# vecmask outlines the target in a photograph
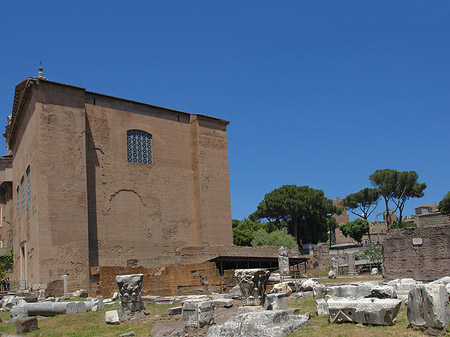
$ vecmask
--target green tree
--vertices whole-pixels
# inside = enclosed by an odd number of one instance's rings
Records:
[[[361,243],[361,242],[363,235],[367,233],[369,229],[369,224],[367,220],[363,219],[359,218],[361,219],[356,219],[352,221],[341,225],[340,228],[344,236],[348,237],[349,236],[359,243]]]
[[[389,208],[389,202],[396,196],[397,187],[398,171],[389,169],[384,169],[380,170],[377,170],[368,178],[373,186],[378,188],[380,194],[383,198],[385,202],[386,212],[386,222],[388,232],[391,228],[391,222],[392,224],[391,216]]]
[[[371,215],[378,205],[378,201],[380,196],[380,192],[378,188],[365,188],[357,192],[349,195],[343,199],[343,204],[352,214],[356,215],[365,220]],[[368,232],[370,244],[372,244],[370,230],[369,228]],[[361,212],[356,212],[358,210]]]
[[[316,243],[320,241],[327,241],[327,235],[328,225],[326,219],[332,214],[337,212],[337,208],[333,205],[331,200],[325,197],[323,191],[314,189],[307,186],[285,185],[266,194],[263,200],[259,204],[256,211],[252,216],[261,219],[266,219],[278,229],[282,229],[285,223],[287,225],[289,234],[293,235],[296,239],[299,246],[303,243]]]
[[[333,239],[334,237],[335,239],[335,231],[338,227],[338,225],[336,219],[333,217],[329,217],[326,219],[327,223],[329,236],[329,246],[331,246]]]
[[[445,214],[450,215],[450,192],[448,192],[444,198],[439,202],[439,204],[438,208],[441,213]]]
[[[269,232],[275,229],[272,224],[268,223],[262,223],[258,221],[252,221],[246,218],[239,222],[233,229],[233,244],[240,246],[251,246],[252,238],[253,240],[253,235],[257,230],[262,229]]]
[[[253,238],[251,244],[253,247],[260,246],[285,246],[291,248],[297,247],[296,241],[294,237],[285,231],[280,230],[276,230],[270,233],[266,232],[264,229],[260,229],[253,233]]]
[[[364,251],[363,258],[368,259],[370,264],[371,265],[379,262],[382,258],[382,251],[380,248],[374,247],[370,247],[372,248],[367,249]]]
[[[397,207],[399,211],[399,215],[398,220],[399,228],[402,228],[402,217],[403,211],[406,201],[411,198],[422,198],[424,194],[423,190],[427,187],[425,183],[418,183],[418,174],[414,171],[404,171],[398,173],[397,178],[396,189],[392,200]]]

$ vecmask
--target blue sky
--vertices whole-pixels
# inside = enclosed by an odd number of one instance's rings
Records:
[[[428,186],[422,199],[407,201],[404,214],[412,214],[416,206],[426,203],[438,203],[450,189],[450,116],[450,1],[243,1],[236,1],[75,1],[4,1],[0,6],[1,79],[0,84],[0,122],[5,125],[12,108],[14,86],[26,77],[37,76],[39,61],[43,62],[45,76],[51,80],[84,87],[88,90],[195,113],[205,114],[229,120],[228,135],[232,217],[241,219],[253,212],[266,193],[285,184],[307,185],[324,191],[328,198],[344,197],[369,185],[368,176],[377,169],[415,170]]]

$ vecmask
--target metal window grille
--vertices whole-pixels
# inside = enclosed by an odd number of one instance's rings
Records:
[[[152,156],[152,135],[143,131],[135,130],[128,130],[127,133],[127,158],[129,162],[135,162],[139,163],[152,164],[153,161]]]
[[[31,198],[31,180],[30,167],[28,167],[26,172],[27,182],[27,201],[28,207],[30,206]]]

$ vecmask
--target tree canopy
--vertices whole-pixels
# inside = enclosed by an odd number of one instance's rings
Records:
[[[380,194],[383,198],[385,202],[386,212],[386,218],[387,230],[390,230],[391,224],[391,217],[389,207],[389,202],[395,196],[397,180],[398,173],[396,170],[387,169],[377,170],[368,178],[373,186],[378,188]]]
[[[240,246],[251,246],[252,238],[253,240],[253,235],[257,230],[262,229],[268,232],[275,230],[274,226],[270,223],[262,223],[258,221],[253,221],[246,218],[245,219],[236,224],[236,221],[235,226],[232,231],[233,231],[233,244]]]
[[[448,192],[444,198],[439,202],[438,208],[441,213],[445,214],[450,215],[450,192]]]
[[[427,187],[425,183],[418,183],[418,174],[414,171],[404,171],[397,174],[397,180],[396,189],[392,200],[397,207],[399,211],[399,218],[398,216],[399,227],[402,228],[402,215],[406,200],[413,198],[420,198],[424,196],[424,189]]]
[[[411,198],[421,198],[424,194],[423,192],[426,187],[426,183],[417,183],[418,175],[415,171],[404,171],[400,172],[390,169],[384,169],[382,170],[376,170],[369,178],[373,186],[378,188],[385,202],[386,210],[386,215],[387,229],[390,230],[392,222],[389,207],[389,201],[392,201],[396,206],[396,210],[399,209],[399,227],[402,228],[402,214],[406,201]]]
[[[295,237],[299,246],[305,243],[314,243],[327,240],[327,235],[328,225],[326,219],[336,212],[337,208],[333,205],[331,200],[325,197],[323,191],[311,188],[308,186],[284,185],[279,188],[267,193],[264,198],[259,204],[256,211],[253,216],[259,219],[266,219],[278,229],[282,229],[283,224],[287,224],[288,232]]]
[[[380,196],[380,190],[377,188],[365,188],[357,192],[349,195],[343,199],[343,205],[353,214],[358,216],[363,219],[367,220],[376,208],[378,204],[378,200]],[[372,242],[370,234],[370,230],[368,230],[369,240],[372,245]],[[362,213],[357,213],[356,210],[358,210]]]
[[[368,221],[364,219],[359,218],[341,225],[340,228],[344,236],[348,237],[349,236],[359,243],[361,243],[362,238],[368,231],[370,226]]]
[[[253,234],[253,238],[251,244],[253,247],[260,246],[285,246],[291,248],[297,247],[296,241],[294,237],[286,232],[287,231],[276,230],[268,234],[264,229],[259,229]]]

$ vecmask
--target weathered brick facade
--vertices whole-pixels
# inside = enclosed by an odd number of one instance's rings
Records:
[[[232,287],[236,285],[236,279],[234,275],[234,270],[226,270],[221,277],[215,263],[209,262],[196,264],[182,264],[150,268],[135,266],[137,267],[124,267],[108,266],[93,268],[92,273],[98,280],[95,287],[92,288],[92,294],[95,295],[111,296],[117,289],[116,275],[131,274],[139,273],[144,275],[142,289],[143,294],[165,296],[197,294],[208,294],[212,292],[219,293],[228,292]]]
[[[387,235],[383,244],[383,264],[385,276],[388,280],[399,278],[411,278],[422,281],[429,281],[450,275],[450,225],[443,225],[420,227],[413,227],[391,230]]]
[[[7,141],[12,157],[13,224],[15,276],[24,288],[35,284],[44,284],[69,273],[69,289],[89,288],[93,280],[92,268],[106,266],[124,267],[131,265],[150,267],[162,266],[176,262],[175,251],[183,246],[220,245],[232,244],[231,219],[226,128],[228,122],[220,119],[177,111],[86,91],[85,89],[48,81],[41,78],[29,78],[16,86],[12,117],[6,133]],[[127,130],[140,130],[152,135],[153,164],[146,164],[127,161]]]

